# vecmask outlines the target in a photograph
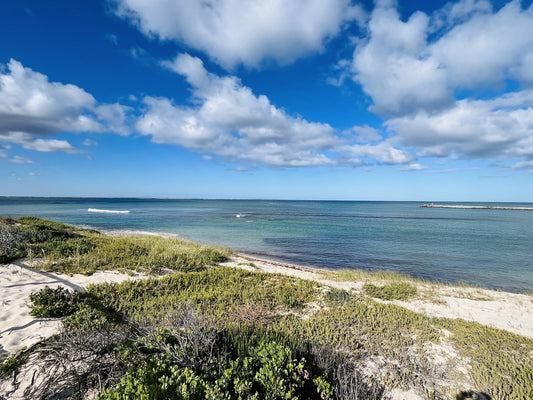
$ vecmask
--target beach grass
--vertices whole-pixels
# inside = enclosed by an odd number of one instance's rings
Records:
[[[0,221],[0,260],[6,262],[15,258],[28,257],[31,264],[37,259],[41,270],[71,274],[75,273],[90,274],[98,270],[136,271],[150,274],[164,270],[185,271],[201,270],[208,265],[215,265],[226,260],[232,254],[229,249],[213,246],[208,246],[176,238],[165,238],[157,236],[109,236],[96,231],[32,217],[24,217],[16,219],[6,218]]]
[[[384,300],[407,300],[416,296],[417,294],[417,288],[411,284],[406,282],[394,282],[381,286],[377,286],[373,284],[369,283],[365,283],[363,287],[363,291],[367,294],[372,297],[377,298]]]

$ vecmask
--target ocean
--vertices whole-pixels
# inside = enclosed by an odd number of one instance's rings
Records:
[[[131,230],[177,234],[199,242],[227,246],[233,249],[292,263],[325,268],[353,268],[369,270],[390,270],[425,279],[454,283],[461,282],[514,292],[533,292],[533,211],[420,208],[421,202],[313,201],[233,200],[104,199],[82,198],[26,198],[0,197],[0,215],[17,217],[27,215],[103,230]],[[471,205],[515,206],[532,207],[531,203],[471,203]]]

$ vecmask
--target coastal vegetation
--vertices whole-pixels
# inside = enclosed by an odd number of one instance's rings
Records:
[[[417,295],[417,289],[412,285],[408,283],[402,282],[393,282],[386,285],[381,286],[377,286],[373,284],[369,283],[364,283],[363,289],[366,293],[372,297],[381,299],[386,300],[407,300]]]
[[[93,230],[79,228],[64,224],[32,217],[23,217],[18,219],[4,218],[0,222],[0,263],[27,256],[31,262],[38,257],[40,270],[64,273],[77,273],[90,274],[98,270],[137,271],[147,273],[157,273],[163,270],[184,271],[195,271],[203,269],[207,265],[213,265],[225,261],[231,253],[228,249],[212,246],[206,246],[176,238],[164,238],[156,236],[113,236],[105,235]]]
[[[26,363],[38,364],[41,378],[28,388],[28,397],[38,399],[59,395],[81,399],[88,393],[97,393],[100,400],[131,399],[386,399],[389,389],[414,390],[431,399],[466,398],[469,392],[484,393],[494,399],[533,399],[533,340],[509,332],[462,320],[429,317],[392,303],[395,299],[407,301],[418,296],[415,283],[400,275],[377,286],[367,281],[360,292],[337,289],[308,280],[217,265],[231,255],[228,250],[158,237],[111,237],[92,231],[32,218],[4,219],[0,225],[2,255],[8,259],[24,256],[44,259],[33,264],[44,270],[71,273],[91,273],[99,269],[131,270],[152,273],[171,270],[170,274],[138,280],[90,285],[83,292],[46,288],[31,295],[28,303],[32,314],[38,317],[62,317],[62,328],[58,334],[32,349],[20,351],[0,364],[1,377],[11,377]]]

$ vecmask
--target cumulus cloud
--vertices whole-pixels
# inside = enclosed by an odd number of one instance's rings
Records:
[[[533,5],[523,9],[519,1],[512,1],[495,11],[487,0],[463,0],[451,3],[429,15],[418,11],[402,20],[394,2],[378,1],[367,24],[367,36],[358,41],[350,65],[352,77],[373,100],[370,110],[381,115],[388,132],[394,139],[394,144],[419,157],[426,156],[485,159],[518,159],[517,168],[528,168],[533,157],[533,53]],[[355,146],[355,154],[370,153],[386,162],[386,141],[369,151],[368,145]],[[409,156],[397,149],[390,152],[391,160]],[[509,81],[520,89],[514,92],[507,91]],[[419,164],[411,164],[404,169],[411,169]]]
[[[489,3],[485,1],[463,0],[449,5],[430,16],[416,11],[406,21],[402,21],[395,7],[378,3],[369,20],[368,29],[369,35],[355,50],[351,66],[354,79],[373,100],[372,110],[386,116],[401,116],[421,111],[434,112],[453,106],[455,102],[454,92],[465,89],[485,89],[489,86],[505,85],[505,79],[514,79],[520,82],[531,81],[532,75],[530,67],[533,62],[533,5],[526,9],[522,9],[519,1],[512,1],[494,13]]]
[[[435,11],[431,18],[430,31],[433,32],[449,28],[466,21],[477,14],[490,13],[493,9],[490,1],[484,0],[463,0],[455,3],[451,2],[446,4],[443,8]]]
[[[364,125],[362,126],[354,126],[349,130],[342,132],[346,136],[352,136],[355,141],[359,143],[365,143],[378,141],[382,139],[382,136],[379,130],[375,128],[368,125]]]
[[[49,82],[46,76],[23,67],[21,63],[11,60],[7,65],[9,72],[0,75],[0,132],[18,131],[39,134],[49,134],[64,130],[67,126],[72,132],[91,131],[98,131],[102,129],[98,122],[84,114],[83,111],[94,107],[96,102],[92,95],[74,85]]]
[[[65,132],[77,133],[82,132],[97,132],[112,131],[123,134],[126,130],[125,126],[126,114],[129,109],[118,104],[98,104],[92,95],[75,85],[50,82],[46,76],[23,66],[20,62],[11,59],[3,72],[0,68],[0,142],[8,142],[22,145],[26,149],[48,152],[63,151],[69,153],[76,153],[80,152],[64,140],[48,139],[42,138]]]
[[[206,71],[201,60],[186,54],[181,54],[171,61],[163,64],[183,76],[192,87],[193,107],[175,105],[167,98],[144,97],[146,108],[144,115],[138,120],[137,129],[141,134],[151,135],[153,142],[180,145],[192,150],[217,155],[229,160],[260,164],[275,167],[333,165],[334,161],[325,152],[341,143],[334,130],[329,124],[309,122],[298,116],[292,116],[271,104],[267,96],[257,96],[247,87],[243,86],[237,78],[232,76],[220,77]]]
[[[274,0],[270,1],[256,0],[243,1],[237,0],[199,1],[177,0],[113,0],[115,14],[129,21],[139,28],[144,34],[166,40],[173,40],[205,53],[213,60],[226,68],[231,68],[238,64],[254,67],[258,67],[264,60],[274,60],[281,64],[289,63],[304,55],[322,50],[326,41],[338,34],[346,22],[356,20],[362,23],[366,16],[361,7],[351,5],[351,0]]]
[[[390,129],[398,133],[404,145],[423,149],[421,155],[438,156],[446,156],[454,154],[471,158],[505,158],[526,157],[533,158],[533,90],[525,90],[506,94],[491,100],[476,100],[466,99],[458,101],[455,106],[437,113],[420,112],[413,116],[396,117],[385,122]]]
[[[409,163],[415,160],[415,156],[405,150],[397,148],[389,141],[383,141],[375,145],[369,144],[361,145],[359,144],[344,146],[343,150],[352,156],[368,158],[372,159],[384,164],[404,164]]]
[[[72,154],[80,153],[82,152],[71,145],[66,141],[54,139],[43,139],[24,132],[10,132],[5,134],[0,133],[0,141],[3,141],[20,145],[26,149],[44,152],[52,152],[63,151]]]

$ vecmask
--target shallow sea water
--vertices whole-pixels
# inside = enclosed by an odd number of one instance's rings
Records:
[[[422,278],[447,282],[463,282],[515,292],[533,292],[533,211],[439,209],[420,207],[420,202],[279,201],[247,200],[169,200],[147,199],[26,198],[0,198],[0,215],[22,216],[30,215],[67,223],[108,230],[133,230],[174,233],[201,242],[228,246],[236,250],[253,253],[284,261],[319,267],[336,268],[387,269]],[[478,205],[520,206],[531,207],[529,203],[474,203]],[[124,214],[103,211],[130,211]]]

